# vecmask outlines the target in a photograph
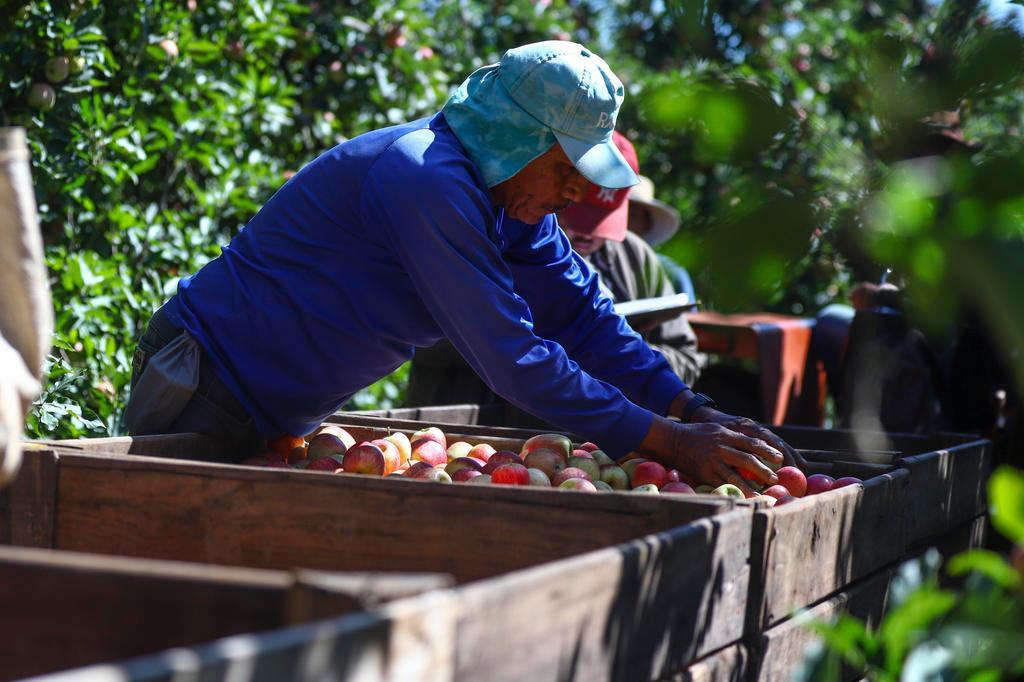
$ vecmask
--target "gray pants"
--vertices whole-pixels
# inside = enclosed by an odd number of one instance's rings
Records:
[[[229,390],[215,374],[205,351],[200,350],[199,374],[196,389],[182,410],[162,432],[167,433],[200,433],[218,441],[218,448],[208,456],[198,458],[213,461],[236,462],[259,453],[267,445],[257,432],[252,418]],[[163,310],[159,308],[153,316],[140,340],[133,357],[131,385],[134,389],[151,356],[185,333],[170,322]],[[143,433],[135,433],[132,435],[150,435]]]

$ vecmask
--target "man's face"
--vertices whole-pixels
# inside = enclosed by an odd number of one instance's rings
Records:
[[[561,214],[559,220],[560,225],[568,237],[574,250],[580,255],[586,257],[601,249],[607,240],[601,237],[597,237],[579,232],[572,229],[571,225],[565,223]]]
[[[509,216],[528,224],[539,223],[547,213],[555,213],[583,197],[588,182],[572,164],[559,144],[555,143],[549,150],[526,166],[511,178],[491,188],[491,192],[496,205],[503,207]]]

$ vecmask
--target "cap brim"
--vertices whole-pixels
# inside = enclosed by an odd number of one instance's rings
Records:
[[[596,144],[575,138],[557,131],[552,131],[569,159],[580,173],[595,185],[615,189],[634,186],[640,182],[639,176],[634,172],[613,142],[609,141]]]
[[[628,213],[628,202],[623,201],[621,205],[610,211],[604,208],[584,203],[575,203],[562,210],[558,217],[559,224],[577,233],[611,240],[620,242],[624,240],[627,231]]]

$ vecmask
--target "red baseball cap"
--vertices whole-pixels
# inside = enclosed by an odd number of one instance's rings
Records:
[[[603,187],[590,183],[585,196],[581,201],[573,204],[560,212],[558,218],[561,225],[578,233],[620,242],[625,239],[628,221],[628,198],[631,187],[614,189]],[[613,142],[634,172],[639,174],[638,160],[635,149],[628,139],[618,131],[614,131],[612,137]]]

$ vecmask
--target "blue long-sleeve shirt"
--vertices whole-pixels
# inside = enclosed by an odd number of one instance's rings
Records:
[[[355,393],[409,360],[416,347],[429,346],[446,336],[496,393],[539,417],[601,444],[613,456],[623,456],[642,442],[655,413],[664,414],[673,398],[685,388],[661,355],[656,353],[615,314],[588,265],[575,255],[552,214],[533,226],[512,219],[493,205],[485,181],[441,115],[362,135],[325,152],[290,179],[216,258],[193,275],[182,279],[167,311],[172,322],[189,331],[209,354],[215,372],[252,415],[262,435],[307,434]]]

